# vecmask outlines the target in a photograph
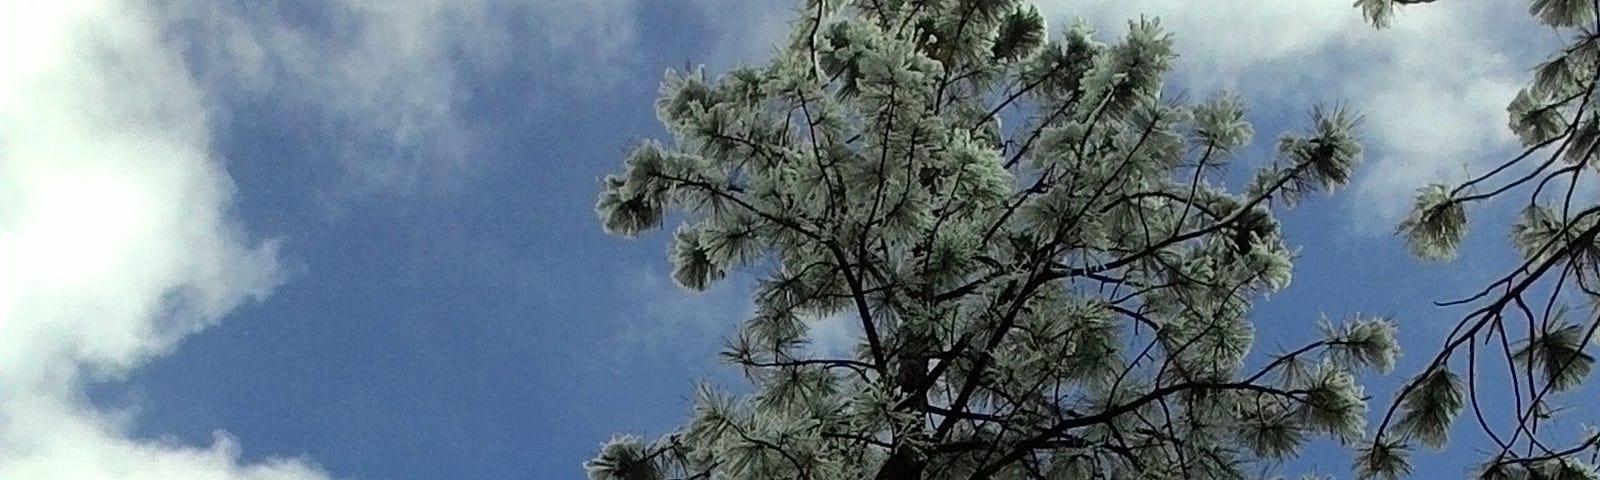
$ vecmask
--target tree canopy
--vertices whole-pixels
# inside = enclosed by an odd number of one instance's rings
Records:
[[[733,274],[755,277],[755,313],[732,334],[723,357],[743,371],[753,391],[739,396],[703,384],[686,425],[657,439],[616,436],[585,466],[591,479],[738,478],[828,479],[1005,478],[1247,478],[1269,472],[1316,436],[1357,443],[1367,434],[1367,399],[1357,377],[1391,369],[1398,354],[1393,321],[1353,315],[1327,322],[1298,349],[1253,354],[1252,303],[1290,283],[1292,253],[1273,212],[1346,183],[1361,157],[1354,114],[1340,107],[1314,107],[1303,129],[1278,136],[1275,152],[1234,189],[1223,185],[1228,163],[1253,139],[1241,97],[1220,92],[1194,103],[1165,91],[1162,80],[1175,56],[1170,38],[1153,18],[1133,20],[1125,38],[1105,44],[1082,22],[1051,39],[1039,10],[1015,0],[812,0],[799,13],[786,46],[765,63],[712,75],[700,69],[667,72],[655,109],[673,139],[639,141],[621,171],[606,178],[596,208],[607,231],[629,237],[677,223],[668,254],[678,284],[700,290]],[[820,322],[851,322],[861,336],[849,355],[835,356],[808,346],[808,330]],[[1441,438],[1453,409],[1410,409],[1397,427],[1428,442]],[[1400,466],[1403,452],[1373,449],[1369,459],[1385,455]],[[1433,381],[1452,385],[1458,378],[1440,373]]]

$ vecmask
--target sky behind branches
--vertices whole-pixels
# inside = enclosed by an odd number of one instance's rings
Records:
[[[591,209],[601,176],[617,167],[632,141],[664,136],[651,107],[663,69],[705,63],[714,71],[763,59],[783,39],[793,4],[728,0],[530,0],[283,1],[247,6],[197,0],[0,2],[0,478],[253,479],[573,478],[599,443],[616,431],[662,434],[684,417],[696,378],[736,384],[735,372],[715,363],[721,340],[749,310],[747,283],[736,279],[699,295],[679,290],[667,276],[664,233],[630,241],[604,235]],[[1175,35],[1180,59],[1167,91],[1196,99],[1222,88],[1242,93],[1258,137],[1234,169],[1268,160],[1276,133],[1305,126],[1311,105],[1343,102],[1366,117],[1360,132],[1369,151],[1351,187],[1285,214],[1287,240],[1302,249],[1292,286],[1257,307],[1258,353],[1310,339],[1318,315],[1389,314],[1399,319],[1406,353],[1396,373],[1414,373],[1462,312],[1429,307],[1429,302],[1468,293],[1512,264],[1502,220],[1511,207],[1492,209],[1466,241],[1463,263],[1443,265],[1414,262],[1391,232],[1416,186],[1431,180],[1458,180],[1513,153],[1503,107],[1556,37],[1536,27],[1520,2],[1472,0],[1402,11],[1390,30],[1369,29],[1346,0],[1217,0],[1202,8],[1176,0],[1050,2],[1040,2],[1054,31],[1082,15],[1111,42],[1130,17],[1157,15]],[[1459,476],[1473,443],[1419,464],[1419,476]],[[1322,447],[1300,463],[1342,473],[1348,459]],[[848,326],[821,324],[817,338],[849,342]],[[1379,380],[1369,391],[1387,400],[1395,381]]]

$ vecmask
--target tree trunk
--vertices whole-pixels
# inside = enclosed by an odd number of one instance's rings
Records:
[[[931,344],[926,339],[914,337],[903,339],[899,349],[905,356],[895,360],[893,384],[902,391],[921,391],[927,381],[929,360],[925,353]],[[895,449],[875,476],[875,480],[922,480],[927,466],[927,459],[912,450],[905,442],[906,437],[918,437],[928,435],[919,425],[917,429],[907,432],[897,433],[894,441]],[[924,394],[907,405],[907,410],[920,414],[926,411],[928,397]]]

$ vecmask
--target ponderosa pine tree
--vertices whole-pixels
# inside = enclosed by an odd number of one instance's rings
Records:
[[[1476,474],[1485,480],[1544,479],[1600,480],[1595,464],[1600,451],[1600,432],[1576,421],[1594,422],[1595,391],[1592,387],[1578,397],[1583,407],[1575,417],[1562,402],[1563,394],[1580,390],[1594,364],[1593,345],[1600,320],[1600,205],[1596,201],[1596,154],[1600,144],[1600,99],[1594,94],[1600,65],[1600,21],[1595,0],[1532,0],[1528,11],[1544,25],[1572,39],[1536,68],[1530,85],[1520,91],[1508,105],[1509,126],[1525,148],[1520,154],[1458,185],[1431,184],[1419,189],[1414,209],[1399,227],[1414,254],[1435,261],[1453,258],[1467,227],[1468,207],[1521,193],[1524,204],[1509,233],[1522,260],[1519,266],[1463,300],[1444,302],[1440,306],[1469,306],[1467,312],[1426,366],[1395,397],[1357,460],[1357,469],[1366,477],[1397,478],[1410,470],[1406,453],[1413,443],[1440,449],[1453,422],[1474,423],[1492,444]],[[1398,5],[1430,3],[1434,0],[1360,0],[1355,3],[1377,28],[1389,25]],[[1488,392],[1500,397],[1510,390],[1514,411],[1489,411],[1478,398]],[[1505,375],[1483,379],[1488,369],[1501,369]]]
[[[685,288],[702,289],[738,270],[759,277],[754,314],[732,336],[724,356],[753,382],[753,393],[735,397],[703,386],[688,424],[656,440],[617,436],[585,465],[590,479],[1242,478],[1260,476],[1316,435],[1354,442],[1363,436],[1368,408],[1355,376],[1363,369],[1389,370],[1397,353],[1392,322],[1360,316],[1322,324],[1321,336],[1275,356],[1249,357],[1255,330],[1247,315],[1252,302],[1290,282],[1291,256],[1271,210],[1345,183],[1360,156],[1352,115],[1342,109],[1316,109],[1307,131],[1280,136],[1276,155],[1233,192],[1220,185],[1221,168],[1252,136],[1240,99],[1222,94],[1192,106],[1163,95],[1162,78],[1175,54],[1155,20],[1136,20],[1119,44],[1101,44],[1082,23],[1050,42],[1039,11],[1013,0],[814,0],[805,5],[788,44],[763,67],[736,68],[713,79],[700,70],[667,73],[656,109],[675,141],[642,141],[629,153],[623,172],[606,178],[597,209],[607,231],[631,237],[681,219],[669,249],[674,279]],[[861,338],[852,355],[831,359],[806,348],[808,328],[822,320],[858,324]]]

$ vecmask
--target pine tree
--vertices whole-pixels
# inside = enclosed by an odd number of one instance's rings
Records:
[[[1253,136],[1240,98],[1223,94],[1192,105],[1163,94],[1162,78],[1175,56],[1156,20],[1135,20],[1120,43],[1102,44],[1082,22],[1050,41],[1040,12],[1014,0],[812,0],[804,9],[787,44],[765,66],[734,69],[714,78],[701,70],[667,73],[656,108],[673,142],[641,141],[630,151],[622,171],[605,179],[597,210],[608,232],[630,237],[679,222],[669,250],[675,281],[700,290],[730,275],[754,275],[757,312],[733,334],[724,354],[754,384],[752,394],[734,396],[703,385],[687,425],[654,441],[618,435],[585,465],[591,479],[1243,478],[1271,468],[1315,436],[1351,441],[1362,438],[1367,410],[1358,373],[1391,368],[1396,354],[1395,327],[1387,319],[1360,317],[1324,323],[1320,338],[1275,356],[1250,356],[1255,326],[1247,317],[1252,302],[1290,283],[1292,255],[1272,211],[1344,184],[1360,157],[1353,115],[1342,109],[1316,109],[1305,132],[1282,134],[1273,157],[1232,192],[1220,184],[1225,165]],[[826,358],[807,348],[808,329],[818,321],[847,321],[859,326],[860,341],[851,355]]]
[[[1586,427],[1579,430],[1560,402],[1562,394],[1577,391],[1594,365],[1593,346],[1600,319],[1600,231],[1600,208],[1593,191],[1600,135],[1595,93],[1600,64],[1600,24],[1594,0],[1531,0],[1528,12],[1549,28],[1570,36],[1571,40],[1535,69],[1531,82],[1508,104],[1508,126],[1525,148],[1520,154],[1457,185],[1430,184],[1419,188],[1414,209],[1398,228],[1415,254],[1429,260],[1453,259],[1467,230],[1468,209],[1499,198],[1523,194],[1525,201],[1509,230],[1521,262],[1513,270],[1463,300],[1444,302],[1440,306],[1472,306],[1420,373],[1400,389],[1355,465],[1364,477],[1398,478],[1411,470],[1405,454],[1414,442],[1436,449],[1442,448],[1453,423],[1466,421],[1477,426],[1492,444],[1485,460],[1475,469],[1481,479],[1600,479],[1594,460],[1600,453],[1600,432]],[[1393,22],[1397,6],[1433,2],[1429,0],[1358,0],[1355,4],[1377,28]],[[1509,389],[1514,403],[1512,412],[1486,412],[1479,395],[1504,396]],[[1505,379],[1484,380],[1482,372],[1496,367],[1506,372]],[[1593,389],[1577,398],[1593,409]],[[1469,421],[1460,418],[1470,405]]]

